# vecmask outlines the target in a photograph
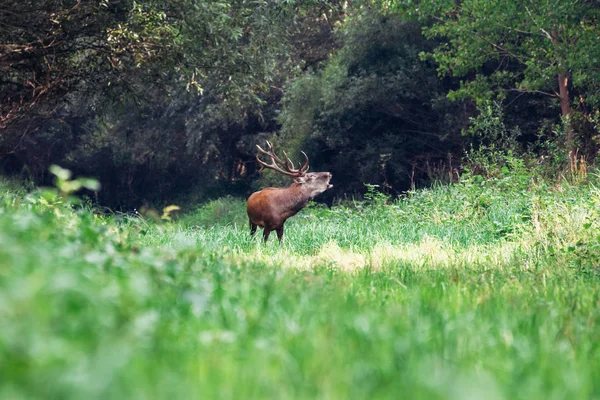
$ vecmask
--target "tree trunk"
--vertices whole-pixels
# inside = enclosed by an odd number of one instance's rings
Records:
[[[563,120],[566,124],[567,133],[566,133],[565,144],[567,148],[571,165],[572,166],[574,165],[576,154],[576,149],[574,148],[573,131],[569,117],[571,116],[571,112],[568,85],[568,77],[566,73],[562,72],[558,74],[559,97],[560,97],[561,112]],[[550,34],[549,37],[553,45],[557,46],[559,34],[556,24],[554,25]],[[558,66],[563,66],[563,60],[561,60]]]
[[[569,118],[571,114],[568,85],[568,79],[567,75],[563,73],[559,73],[558,76],[559,94],[560,98],[561,112],[563,118],[567,123],[567,127],[566,146],[570,153],[574,152],[573,143],[573,131],[570,124]]]
[[[574,134],[571,122],[570,120],[571,112],[568,87],[568,79],[567,75],[563,73],[558,73],[558,80],[561,111],[563,121],[566,125],[566,132],[565,145],[568,152],[569,162],[571,172],[576,172],[577,168],[577,157],[578,149],[576,149],[574,141]]]

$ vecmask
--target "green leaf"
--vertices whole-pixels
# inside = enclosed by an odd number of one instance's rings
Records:
[[[63,168],[57,165],[51,165],[49,169],[51,173],[61,180],[67,180],[71,178],[72,174],[70,170],[66,169]]]

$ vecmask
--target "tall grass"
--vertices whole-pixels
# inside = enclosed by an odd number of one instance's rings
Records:
[[[243,201],[231,199],[216,200],[172,223],[156,224],[135,216],[102,216],[51,191],[28,193],[0,185],[0,399],[56,398],[288,398],[559,399],[600,398],[600,225],[600,195],[594,175],[586,185],[552,185],[513,175],[494,180],[463,179],[461,184],[414,192],[402,200],[388,201],[376,195],[371,202],[351,203],[328,209],[314,205],[287,222],[283,244],[250,239]]]

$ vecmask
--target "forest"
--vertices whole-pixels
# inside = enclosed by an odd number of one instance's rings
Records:
[[[61,398],[236,398],[587,399],[600,397],[600,187],[598,152],[600,144],[600,5],[597,0],[5,0],[0,3],[0,399]],[[285,224],[285,236],[262,242],[250,211],[264,212],[247,200],[255,191],[305,182],[309,159],[311,178],[328,177]],[[278,174],[264,164],[272,147],[282,158]]]
[[[0,168],[4,175],[46,185],[53,183],[49,168],[54,163],[79,175],[97,178],[104,188],[96,194],[98,204],[124,211],[143,205],[158,207],[174,202],[194,204],[227,194],[242,197],[277,178],[260,176],[255,159],[257,145],[270,139],[296,158],[302,150],[310,155],[314,169],[332,171],[337,185],[322,201],[365,194],[365,183],[379,185],[386,194],[398,195],[412,188],[430,186],[433,182],[455,180],[472,148],[490,147],[529,159],[544,160],[556,173],[576,160],[592,163],[597,153],[600,92],[600,55],[597,1],[540,1],[535,6],[518,1],[472,1],[462,5],[451,2],[374,1],[370,2],[322,1],[126,1],[18,1],[6,1],[2,7],[0,41]]]

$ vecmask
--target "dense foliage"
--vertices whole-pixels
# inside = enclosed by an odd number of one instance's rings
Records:
[[[439,74],[463,77],[460,88],[449,93],[452,98],[472,98],[479,102],[495,98],[506,99],[511,91],[529,95],[541,95],[550,103],[560,104],[561,116],[576,126],[566,130],[565,145],[571,150],[580,150],[589,144],[589,129],[598,132],[598,107],[600,103],[600,9],[596,0],[586,0],[575,2],[564,0],[542,0],[534,2],[507,0],[490,2],[485,0],[449,1],[408,1],[387,2],[386,6],[407,18],[416,17],[424,25],[423,32],[427,38],[441,38],[443,43],[427,55],[437,62]],[[595,155],[595,150],[586,149],[588,155]],[[586,127],[588,122],[596,126]],[[577,113],[573,115],[573,106]]]
[[[448,153],[460,153],[461,144],[460,131],[469,121],[459,104],[452,104],[445,98],[448,88],[437,78],[434,65],[419,61],[419,52],[433,50],[435,44],[424,39],[417,24],[403,21],[398,16],[386,16],[376,11],[364,10],[348,19],[338,34],[342,43],[341,48],[322,71],[307,74],[293,82],[286,92],[280,121],[282,125],[282,141],[296,150],[305,149],[314,155],[319,165],[333,173],[337,182],[341,182],[344,192],[362,192],[365,183],[379,184],[387,192],[397,193],[410,187],[411,175],[417,167],[417,178],[433,179],[432,167],[441,160],[448,161]],[[455,160],[455,165],[445,165],[450,169],[458,165]]]
[[[93,2],[57,0],[49,1],[8,1],[0,5],[0,138],[0,167],[3,172],[49,184],[48,166],[58,164],[100,180],[104,189],[94,195],[101,204],[130,209],[144,204],[191,203],[221,194],[241,195],[275,180],[271,175],[259,182],[255,159],[255,145],[269,139],[298,156],[300,149],[310,153],[313,169],[333,171],[335,188],[324,201],[365,192],[364,183],[376,184],[390,194],[439,180],[456,181],[466,151],[497,141],[496,126],[501,125],[514,137],[512,150],[549,161],[564,172],[583,159],[589,164],[596,158],[600,116],[598,94],[600,89],[598,8],[595,1],[541,1],[530,4],[518,1],[359,1],[317,0],[305,1],[193,0],[161,1],[105,0]]]
[[[104,203],[134,206],[145,200],[165,199],[194,185],[210,186],[217,180],[229,181],[243,169],[243,160],[252,158],[253,143],[242,144],[246,128],[255,133],[274,129],[271,104],[281,97],[281,83],[307,60],[314,62],[314,52],[303,50],[303,39],[296,37],[305,30],[303,20],[313,21],[313,36],[327,28],[318,29],[321,14],[335,19],[335,3],[307,2],[297,6],[290,2],[212,1],[184,0],[166,3],[161,1],[139,2],[124,0],[95,2],[61,1],[44,2],[44,8],[36,1],[13,1],[0,5],[2,24],[10,28],[0,31],[1,121],[0,153],[4,170],[48,183],[48,165],[57,163],[100,179],[106,189],[99,193]]]

